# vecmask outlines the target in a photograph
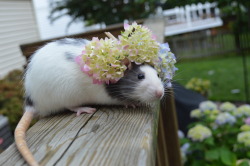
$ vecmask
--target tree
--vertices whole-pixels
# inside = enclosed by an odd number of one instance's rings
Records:
[[[153,13],[156,6],[156,0],[59,0],[61,1],[55,0],[50,0],[51,11],[50,18],[52,22],[61,17],[65,15],[68,15],[72,17],[72,21],[68,25],[77,20],[83,21],[88,25],[99,23],[104,23],[107,25],[123,22],[125,20],[133,20],[138,19],[145,18],[149,16],[149,14]]]

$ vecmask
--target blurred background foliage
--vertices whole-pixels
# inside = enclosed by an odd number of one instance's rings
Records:
[[[51,0],[50,3],[51,9],[51,13],[50,18],[52,22],[61,17],[65,15],[71,16],[73,22],[77,20],[85,21],[86,25],[90,25],[100,23],[104,23],[107,25],[124,22],[122,21],[127,20],[133,20],[145,18],[149,16],[150,14],[154,12],[157,4],[155,0],[67,0],[61,1],[55,0]]]
[[[229,21],[234,25],[231,26],[236,30],[239,20],[242,25],[247,25],[240,28],[247,30],[250,28],[250,1],[246,0],[188,0],[179,0],[181,1],[173,0],[65,0],[61,1],[55,0],[50,0],[51,13],[50,18],[52,22],[61,17],[65,15],[71,16],[73,22],[77,20],[85,21],[89,25],[100,23],[104,23],[107,25],[124,22],[122,21],[127,20],[131,21],[138,19],[147,18],[149,15],[154,13],[157,6],[162,6],[163,9],[170,9],[179,6],[183,6],[193,4],[209,2],[217,2],[218,6],[221,10],[222,15],[221,15],[224,21]],[[244,13],[239,17],[239,8]],[[234,22],[237,24],[232,23]]]
[[[1,80],[0,81],[0,114],[8,117],[10,125],[12,130],[14,130],[14,129],[21,117],[23,112],[23,84],[22,80],[23,76],[23,72],[18,70],[13,70],[15,71],[10,72],[6,77]]]

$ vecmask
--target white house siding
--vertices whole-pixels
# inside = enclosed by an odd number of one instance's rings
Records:
[[[24,64],[26,63],[25,59],[22,55],[20,48],[19,49],[20,44],[28,43],[30,42],[39,40],[39,36],[36,22],[33,10],[32,2],[28,0],[18,0],[14,1],[8,0],[0,0],[0,78],[4,76],[9,72],[15,69],[22,69]]]

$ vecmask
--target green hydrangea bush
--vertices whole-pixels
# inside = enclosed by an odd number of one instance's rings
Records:
[[[186,85],[185,86],[186,88],[197,92],[206,97],[209,95],[209,91],[210,89],[211,83],[210,81],[205,79],[197,78],[193,77],[195,78],[190,79]]]
[[[225,102],[218,106],[218,105],[210,101],[205,101],[200,104],[198,109],[192,110],[190,116],[198,121],[191,123],[186,137],[181,133],[180,136],[182,158],[184,165],[189,166],[250,166],[250,105],[247,104],[237,107],[233,104],[229,102]]]
[[[19,120],[22,115],[23,109],[23,85],[22,81],[23,75],[22,71],[16,70],[10,73],[4,78],[1,80],[0,81],[0,114],[5,116],[8,117],[10,126],[13,131],[15,127]]]

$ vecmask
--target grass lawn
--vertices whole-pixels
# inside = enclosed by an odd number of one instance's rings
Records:
[[[220,101],[246,101],[244,85],[243,68],[242,57],[238,56],[233,57],[225,57],[213,59],[204,59],[182,62],[176,64],[179,70],[177,72],[174,80],[182,85],[186,85],[189,80],[194,77],[200,78],[207,79],[211,81],[211,88],[210,93],[208,98],[211,100]],[[250,90],[250,55],[246,56],[247,60],[248,70],[248,86]],[[231,93],[235,89],[239,89],[239,93]]]

